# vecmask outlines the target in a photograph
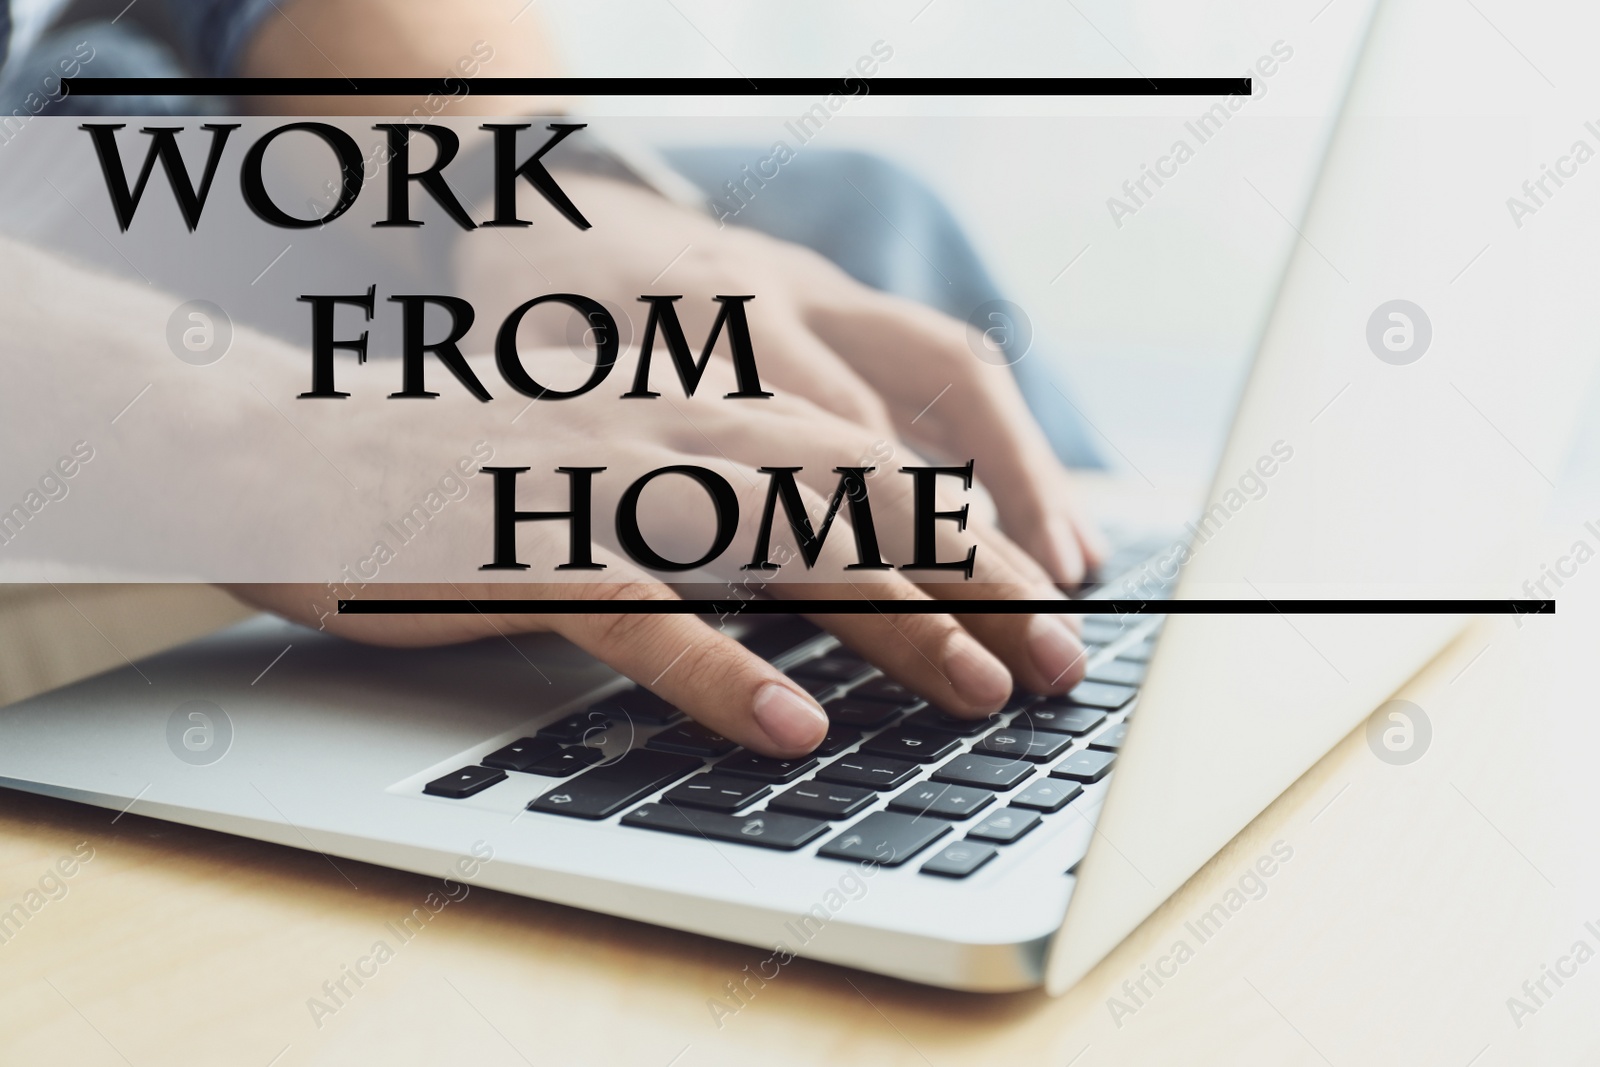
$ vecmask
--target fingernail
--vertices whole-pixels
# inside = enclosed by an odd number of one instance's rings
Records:
[[[808,752],[820,743],[828,728],[826,715],[817,704],[783,684],[768,682],[758,691],[753,704],[753,714],[757,723],[777,747],[790,752]]]
[[[1077,532],[1064,520],[1054,520],[1049,525],[1049,536],[1056,558],[1054,570],[1058,579],[1068,584],[1077,584],[1085,578],[1085,568],[1083,551]]]
[[[945,672],[958,698],[980,709],[997,710],[1011,694],[1012,682],[1009,672],[1000,661],[966,632],[959,630],[951,634],[944,647],[943,662]]]
[[[1058,692],[1070,687],[1078,679],[1073,675],[1081,675],[1086,657],[1079,639],[1062,619],[1051,615],[1039,614],[1033,616],[1028,625],[1026,637],[1029,654],[1035,667],[1045,680],[1047,692]]]

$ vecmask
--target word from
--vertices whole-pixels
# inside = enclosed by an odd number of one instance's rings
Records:
[[[503,379],[516,391],[533,399],[564,400],[582,396],[603,384],[618,360],[620,332],[610,310],[597,300],[574,294],[557,293],[536,297],[516,307],[502,322],[495,340],[496,365]],[[725,396],[738,399],[765,398],[775,395],[761,388],[745,307],[753,296],[715,296],[719,310],[698,360],[693,358],[674,306],[681,296],[645,296],[638,298],[650,306],[633,386],[623,397],[629,399],[659,397],[649,386],[651,360],[658,330],[668,350],[687,396],[693,396],[726,325],[730,358],[739,388]],[[394,295],[387,300],[402,306],[402,388],[389,399],[433,399],[440,395],[426,389],[426,357],[431,353],[470,393],[485,403],[493,399],[458,347],[472,328],[477,313],[467,300],[446,295]],[[587,381],[573,389],[560,390],[547,387],[530,377],[522,363],[516,336],[528,312],[544,304],[561,305],[578,312],[589,322],[597,348]],[[351,394],[336,389],[334,356],[339,349],[355,353],[358,364],[367,362],[369,333],[365,329],[355,338],[335,339],[335,313],[340,304],[360,308],[369,322],[376,313],[376,285],[359,295],[307,295],[297,298],[312,307],[312,386],[301,399],[343,399]],[[446,312],[450,323],[445,337],[426,341],[423,331],[429,305]]]

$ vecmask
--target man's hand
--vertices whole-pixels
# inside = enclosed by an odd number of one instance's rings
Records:
[[[764,385],[789,391],[874,433],[863,456],[879,458],[898,436],[940,458],[975,459],[979,477],[996,501],[1002,529],[1058,583],[1076,584],[1105,553],[1099,535],[1075,507],[1071,479],[1036,426],[1009,370],[980,360],[969,345],[968,325],[918,304],[868,289],[811,251],[752,231],[724,228],[647,190],[611,179],[561,172],[560,183],[596,225],[578,232],[528,189],[522,214],[534,223],[502,240],[462,240],[457,247],[461,286],[490,305],[515,306],[530,290],[578,292],[604,301],[635,318],[635,337],[642,329],[642,294],[687,294],[676,306],[692,349],[699,350],[715,316],[714,294],[756,294],[747,312]],[[550,319],[544,341],[571,343],[567,324]]]

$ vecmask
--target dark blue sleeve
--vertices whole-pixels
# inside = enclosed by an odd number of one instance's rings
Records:
[[[273,0],[167,0],[166,4],[181,52],[194,73],[204,76],[231,76],[237,73],[236,66],[245,47],[265,19],[284,17]],[[1,7],[8,1],[0,0]]]
[[[0,70],[4,67],[8,49],[11,25],[10,21],[9,0],[0,0]]]

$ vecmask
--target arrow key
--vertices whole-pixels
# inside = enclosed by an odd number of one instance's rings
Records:
[[[762,811],[739,816],[682,808],[665,802],[642,805],[622,818],[622,825],[786,851],[798,849],[822,834],[828,829],[826,823],[796,816]]]
[[[951,829],[949,822],[942,819],[921,817],[891,812],[876,812],[867,816],[850,829],[823,845],[818,856],[856,861],[872,861],[882,866],[893,867],[903,864]]]
[[[964,878],[972,874],[997,855],[997,850],[992,846],[971,841],[959,841],[947,846],[921,867],[921,873],[954,878]]]

